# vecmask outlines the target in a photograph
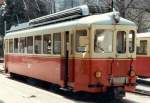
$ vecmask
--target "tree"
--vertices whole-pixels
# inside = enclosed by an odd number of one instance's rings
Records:
[[[150,6],[150,1],[148,0],[6,0],[6,3],[5,8],[4,6],[2,10],[0,6],[0,32],[2,32],[4,31],[3,27],[4,29],[4,20],[7,21],[7,28],[8,30],[11,26],[12,25],[16,25],[19,23],[27,22],[32,19],[35,18],[62,10],[76,6],[84,4],[96,5],[102,7],[110,8],[112,9],[113,7],[117,10],[119,11],[121,16],[135,22],[138,26],[139,27],[138,30],[140,32],[144,31],[149,28],[150,28],[150,24],[149,21],[150,21],[149,17],[150,13],[150,9],[149,4]],[[114,3],[111,2],[114,1]],[[112,5],[113,4],[115,5]]]
[[[7,21],[7,31],[12,25],[16,25],[20,23],[27,22],[32,19],[45,15],[49,14],[48,7],[47,9],[48,5],[47,7],[46,5],[48,1],[46,0],[6,0],[6,4],[5,11],[6,11],[4,16],[4,20]]]
[[[4,20],[7,21],[7,25],[8,29],[7,27],[8,30],[11,26],[12,25],[17,25],[19,23],[25,22],[27,20],[26,16],[24,12],[25,12],[23,5],[23,2],[20,0],[6,0],[6,7],[5,8],[6,12],[4,16]]]

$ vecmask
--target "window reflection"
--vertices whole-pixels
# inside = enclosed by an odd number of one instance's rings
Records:
[[[97,53],[108,53],[112,52],[112,39],[113,35],[112,37],[113,33],[114,32],[107,30],[97,30],[95,31],[94,44],[94,51]]]

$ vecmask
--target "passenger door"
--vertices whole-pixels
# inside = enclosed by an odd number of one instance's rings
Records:
[[[130,69],[130,64],[131,66],[132,59],[130,59],[129,60],[127,51],[128,46],[127,48],[128,35],[126,31],[119,29],[121,30],[117,30],[115,33],[115,58],[113,62],[112,63],[112,74],[114,77],[118,77],[127,76]]]
[[[71,86],[73,85],[71,85],[74,80],[74,62],[73,55],[73,51],[74,45],[73,47],[74,41],[73,40],[74,36],[72,32],[71,31],[67,31],[65,32],[64,33],[64,67],[63,76],[64,80],[63,78],[64,82],[64,86],[66,87]]]

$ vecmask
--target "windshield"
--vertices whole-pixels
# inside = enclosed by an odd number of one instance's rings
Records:
[[[94,41],[94,51],[97,53],[108,53],[112,52],[112,44],[113,32],[110,30],[95,30]]]

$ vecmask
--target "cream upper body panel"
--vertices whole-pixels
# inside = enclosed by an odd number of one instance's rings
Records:
[[[137,33],[137,43],[138,45],[137,48],[143,48],[144,50],[143,52],[138,51],[141,49],[137,50],[137,56],[142,56],[142,57],[144,56],[144,57],[149,57],[150,56],[150,32],[145,32],[145,33]],[[145,42],[145,43],[144,42]],[[144,43],[144,44],[143,44]]]
[[[115,23],[114,19],[113,18],[113,12],[109,13],[101,14],[97,15],[93,15],[89,16],[74,20],[62,22],[61,23],[51,24],[43,26],[32,28],[28,28],[24,30],[15,31],[9,32],[6,34],[5,39],[7,39],[17,37],[22,37],[38,35],[44,34],[57,32],[61,32],[71,30],[78,28],[84,27],[86,28],[90,28],[92,24],[93,25],[104,25],[102,26],[107,25],[123,25],[126,27],[130,27],[129,26],[133,27],[137,28],[136,27],[135,23],[132,22],[126,19],[122,18],[120,18],[119,22],[116,24]]]
[[[11,30],[5,35],[4,39],[11,39],[25,37],[40,35],[51,34],[60,32],[63,36],[63,32],[68,31],[72,32],[75,35],[76,35],[76,30],[81,30],[79,29],[86,30],[87,32],[87,37],[89,41],[88,44],[88,51],[85,53],[81,53],[74,51],[76,57],[81,57],[90,58],[88,57],[97,58],[115,58],[116,56],[115,51],[116,53],[116,48],[114,47],[116,44],[116,40],[115,33],[118,31],[124,31],[127,33],[131,30],[137,31],[136,30],[137,27],[136,27],[135,23],[132,22],[126,19],[120,17],[119,21],[116,22],[114,19],[114,12],[110,12],[112,13],[108,13],[102,14],[94,15],[83,17],[79,19],[72,20],[58,23],[52,24],[36,27],[31,28],[29,27],[25,29],[19,30]],[[113,34],[112,35],[113,44],[112,45],[112,53],[103,53],[99,54],[94,53],[93,49],[94,47],[94,32],[96,29],[100,29],[111,30]],[[122,56],[119,57],[121,58],[127,58],[126,54]],[[76,46],[74,42],[74,47]],[[75,40],[75,36],[73,37]],[[135,54],[134,52],[133,56]]]
[[[137,37],[140,38],[150,38],[150,32],[147,32],[143,33],[137,33]]]

